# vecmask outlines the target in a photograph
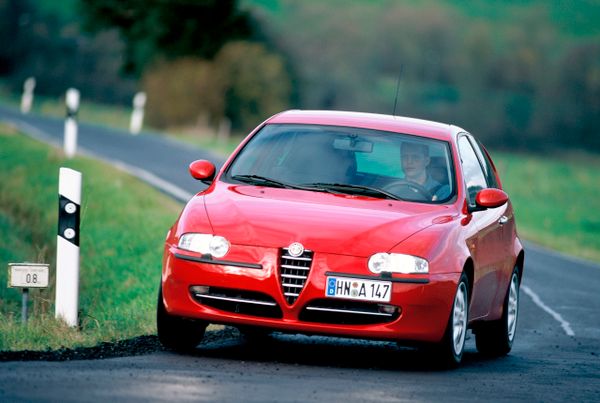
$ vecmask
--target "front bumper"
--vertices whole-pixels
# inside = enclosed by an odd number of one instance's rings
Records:
[[[441,340],[446,327],[460,273],[418,275],[393,275],[391,300],[388,304],[399,308],[395,315],[378,315],[378,304],[350,301],[325,297],[327,275],[337,274],[382,280],[391,280],[372,275],[366,268],[366,259],[356,257],[315,252],[309,274],[304,287],[295,301],[290,304],[283,294],[278,249],[246,246],[232,248],[225,260],[215,262],[167,244],[163,263],[162,288],[165,307],[170,314],[217,323],[239,326],[259,326],[286,332],[330,335],[401,341],[434,342]],[[344,311],[357,309],[373,312],[367,315],[355,315]],[[198,286],[212,291],[208,298],[192,290],[198,290]],[[357,316],[366,319],[353,321]]]

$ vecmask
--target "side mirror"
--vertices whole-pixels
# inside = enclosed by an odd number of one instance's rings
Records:
[[[189,165],[189,171],[191,175],[194,179],[200,180],[205,183],[210,184],[214,178],[215,174],[215,168],[214,164],[209,161],[205,160],[196,160]]]
[[[488,189],[483,189],[477,193],[476,198],[476,207],[471,211],[477,211],[484,210],[488,208],[496,208],[501,206],[505,204],[508,200],[508,195],[503,191],[499,189],[493,188],[486,188]]]

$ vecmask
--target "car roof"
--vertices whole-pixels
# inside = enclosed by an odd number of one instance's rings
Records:
[[[290,110],[277,114],[265,122],[267,124],[313,124],[337,126],[356,127],[409,134],[433,138],[441,140],[451,141],[457,132],[465,132],[461,128],[451,125],[427,120],[398,116],[359,112],[316,110]]]

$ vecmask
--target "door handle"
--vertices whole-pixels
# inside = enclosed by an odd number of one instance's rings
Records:
[[[502,225],[506,224],[508,221],[508,217],[503,215],[503,216],[500,217],[498,221],[499,224]]]

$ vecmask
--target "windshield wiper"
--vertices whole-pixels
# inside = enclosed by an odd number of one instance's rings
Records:
[[[312,191],[331,192],[327,189],[318,189],[311,187],[286,183],[278,180],[258,175],[250,174],[252,175],[235,175],[230,178],[246,183],[250,184],[259,185],[289,189],[306,190]]]
[[[351,194],[367,195],[377,197],[377,196],[395,200],[404,200],[391,193],[381,189],[367,186],[338,183],[314,183],[302,185],[306,187],[310,187],[319,188],[325,190],[331,190],[336,191],[340,193]]]
[[[291,184],[270,178],[259,175],[233,175],[231,178],[238,181],[250,184],[268,186],[281,188],[302,190],[323,192],[330,193],[335,193],[335,192],[327,188]]]
[[[284,188],[295,188],[295,186],[270,178],[259,175],[236,175],[232,176],[232,179],[246,183],[251,184],[263,185],[268,186]]]

